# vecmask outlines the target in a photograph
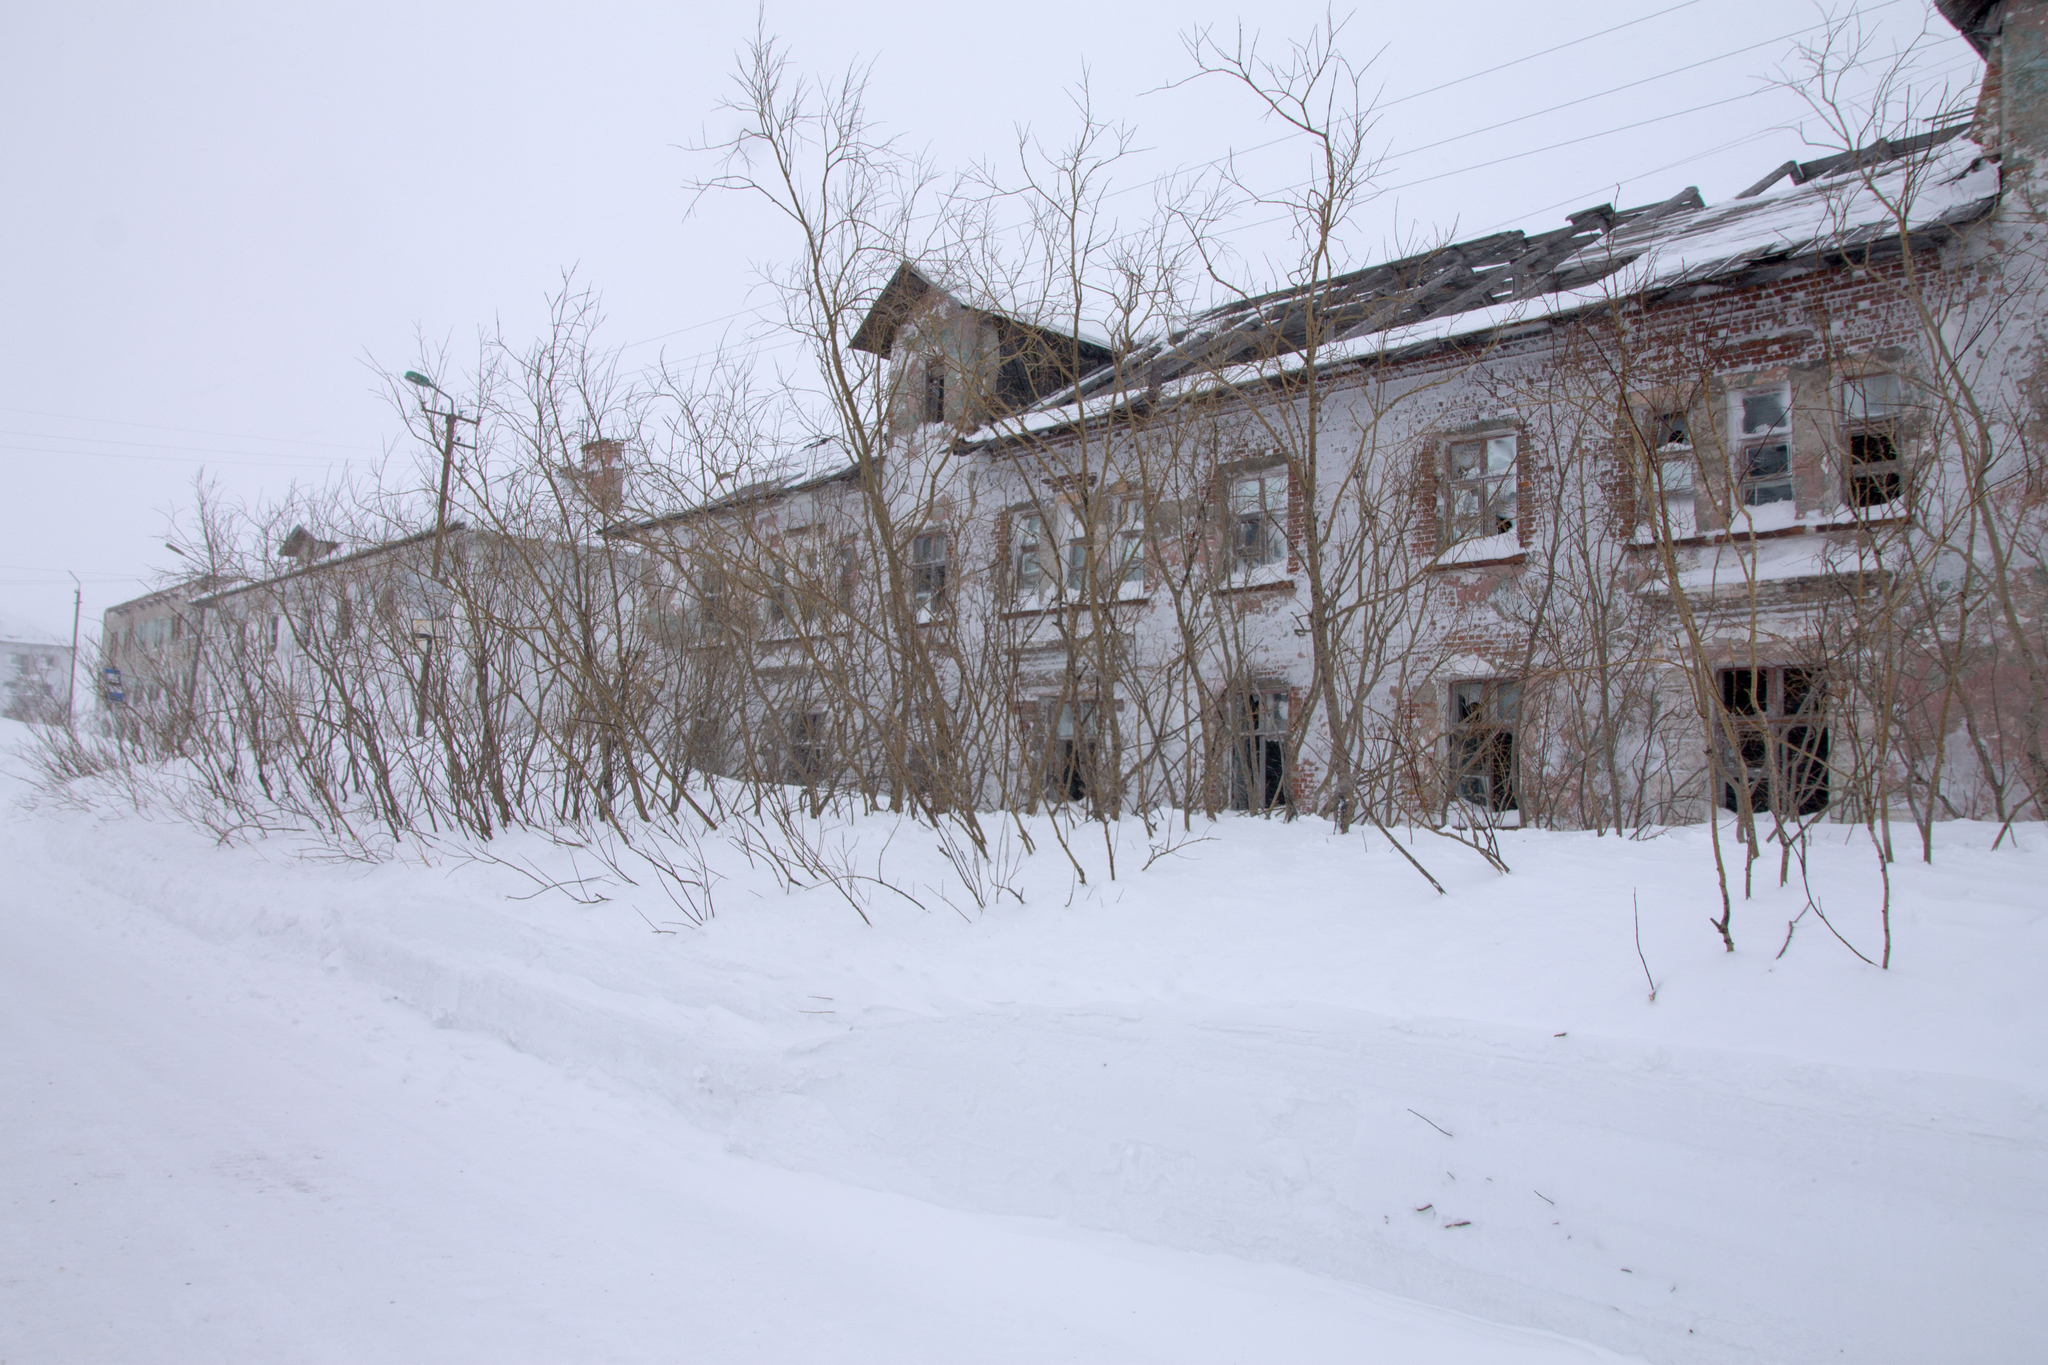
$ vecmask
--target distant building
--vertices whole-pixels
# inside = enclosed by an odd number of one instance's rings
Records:
[[[210,579],[194,578],[108,608],[103,616],[98,694],[101,705],[110,707],[157,702],[181,694],[192,676],[195,611],[192,597],[217,585]]]
[[[73,653],[70,646],[47,634],[16,622],[0,621],[0,714],[14,720],[53,720],[62,717],[68,700]]]

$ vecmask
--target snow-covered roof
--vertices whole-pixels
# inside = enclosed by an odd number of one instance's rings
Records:
[[[624,534],[670,523],[697,513],[738,506],[800,491],[854,476],[859,470],[858,460],[839,436],[826,435],[774,451],[767,456],[728,471],[707,471],[689,504],[659,515],[604,527],[606,535]]]
[[[1605,204],[1568,215],[1568,226],[1529,236],[1519,230],[1494,234],[1337,276],[1314,287],[1294,287],[1212,308],[1028,408],[966,435],[968,445],[999,441],[1105,415],[1142,393],[1155,400],[1250,383],[1301,368],[1312,302],[1324,328],[1318,366],[1397,356],[1463,338],[1506,335],[1622,298],[1769,282],[1842,254],[1879,256],[1899,249],[1902,231],[1924,238],[1989,213],[1999,194],[1998,170],[1959,126],[1806,163],[1788,163],[1743,196],[1709,207],[1691,187],[1662,202],[1618,211]]]
[[[10,614],[0,613],[0,643],[33,645],[38,647],[69,646],[68,638],[61,638],[56,634]]]

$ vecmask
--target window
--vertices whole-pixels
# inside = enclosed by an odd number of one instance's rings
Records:
[[[1112,577],[1119,586],[1142,586],[1145,578],[1144,540],[1145,536],[1145,510],[1141,497],[1129,496],[1117,501],[1117,529],[1114,542],[1116,561]]]
[[[1730,811],[1775,812],[1784,815],[1813,815],[1825,809],[1829,802],[1829,733],[1823,717],[1824,690],[1815,671],[1800,667],[1724,668],[1718,676],[1721,709],[1727,721],[1717,736],[1721,774],[1721,805]]]
[[[1046,592],[1052,577],[1051,543],[1046,532],[1045,518],[1038,512],[1017,512],[1012,518],[1012,570],[1015,595],[1020,599],[1037,599]]]
[[[815,786],[827,777],[830,759],[829,717],[821,710],[792,711],[784,720],[785,781],[793,785]]]
[[[921,611],[936,611],[945,604],[948,581],[948,537],[943,531],[928,531],[913,537],[911,559],[911,584],[916,607]]]
[[[1047,795],[1053,800],[1083,802],[1089,799],[1097,758],[1096,707],[1091,701],[1060,704],[1053,733],[1045,776]]]
[[[1459,801],[1486,812],[1503,813],[1518,810],[1516,735],[1519,707],[1519,682],[1504,680],[1471,680],[1452,684],[1450,753],[1454,794]]]
[[[724,571],[714,567],[706,567],[699,570],[697,577],[696,633],[700,639],[712,639],[723,633],[729,620],[728,611],[729,584]]]
[[[921,421],[927,423],[943,422],[945,418],[945,403],[946,375],[944,362],[938,356],[929,356],[924,360],[920,416]]]
[[[1288,505],[1288,474],[1284,467],[1238,476],[1231,480],[1229,508],[1231,519],[1231,569],[1246,570],[1285,563],[1287,553],[1285,527]]]
[[[1841,391],[1846,442],[1845,499],[1850,508],[1860,509],[1884,506],[1899,499],[1904,493],[1904,471],[1899,449],[1898,423],[1906,414],[1905,386],[1895,375],[1874,375],[1846,380]]]
[[[1448,544],[1514,532],[1517,520],[1516,436],[1506,435],[1451,444],[1447,450],[1448,498]]]
[[[1264,811],[1287,806],[1290,800],[1286,764],[1289,706],[1288,692],[1276,688],[1256,687],[1240,692],[1234,702],[1233,735],[1230,766],[1230,805],[1237,810]]]
[[[835,552],[834,602],[840,611],[850,610],[853,602],[857,569],[857,544],[849,539],[837,546]]]
[[[1063,549],[1063,582],[1066,593],[1071,598],[1078,598],[1086,592],[1089,570],[1089,542],[1086,519],[1082,517],[1075,520]]]
[[[1740,504],[1752,507],[1792,501],[1794,494],[1791,460],[1789,386],[1781,385],[1770,388],[1742,392],[1733,397],[1733,414],[1739,435],[1736,470]]]
[[[785,635],[792,632],[799,613],[798,592],[792,581],[788,564],[776,564],[766,604],[769,635]]]
[[[1685,411],[1668,411],[1655,414],[1649,428],[1652,460],[1656,462],[1655,476],[1663,504],[1665,522],[1674,537],[1690,536],[1697,531],[1694,472],[1695,468],[1689,416]],[[1664,526],[1658,525],[1654,529],[1661,534]]]

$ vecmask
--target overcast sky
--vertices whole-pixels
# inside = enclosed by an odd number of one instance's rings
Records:
[[[251,501],[332,478],[350,461],[372,463],[402,437],[372,367],[410,364],[417,335],[462,342],[491,324],[530,336],[565,269],[604,294],[610,341],[635,365],[687,357],[758,332],[758,265],[787,250],[771,222],[735,201],[690,206],[684,183],[705,167],[682,147],[725,127],[714,108],[755,12],[743,4],[357,2],[346,6],[11,4],[0,32],[0,162],[7,210],[0,224],[0,448],[10,493],[0,504],[0,616],[69,636],[72,572],[83,582],[86,623],[176,565],[163,533],[201,467]],[[1696,184],[1710,201],[1731,196],[1787,157],[1809,156],[1799,100],[1768,81],[1821,11],[1776,0],[1361,5],[1342,43],[1356,60],[1375,58],[1388,189],[1357,227],[1362,250],[1413,232],[1549,229],[1579,206],[1656,201]],[[1041,0],[1019,7],[783,2],[766,13],[806,68],[873,58],[872,109],[947,166],[1003,156],[1021,123],[1054,135],[1071,125],[1066,90],[1089,67],[1098,109],[1137,125],[1145,151],[1125,175],[1132,183],[1276,136],[1223,84],[1159,88],[1188,73],[1178,34],[1197,23],[1256,29],[1275,43],[1305,32],[1323,8],[1285,0],[1107,4]],[[1889,42],[1936,30],[1922,58],[1929,75],[1968,89],[1979,64],[1922,0],[1861,0],[1864,22]],[[1255,154],[1252,171],[1284,180],[1296,164],[1282,147]]]

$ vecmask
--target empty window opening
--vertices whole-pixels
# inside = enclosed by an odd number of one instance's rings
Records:
[[[1789,385],[1737,394],[1734,405],[1740,439],[1736,469],[1740,502],[1747,507],[1793,501],[1794,491],[1791,459]]]
[[[1729,811],[1774,812],[1783,815],[1814,815],[1829,805],[1829,733],[1823,710],[1824,689],[1815,671],[1798,667],[1726,668],[1718,673],[1719,699],[1725,720],[1718,738],[1721,803]]]
[[[1093,789],[1098,750],[1095,705],[1091,702],[1061,704],[1055,726],[1046,771],[1047,793],[1052,799],[1080,803],[1090,800]]]
[[[1501,813],[1519,810],[1517,772],[1517,731],[1520,688],[1516,681],[1475,680],[1455,683],[1452,688],[1450,752],[1454,794],[1460,802],[1488,812]]]
[[[946,374],[944,362],[934,355],[926,359],[923,366],[923,381],[920,417],[924,423],[944,422],[945,418]]]
[[[1451,444],[1446,453],[1448,484],[1448,537],[1450,544],[1514,532],[1518,514],[1517,439],[1513,434]]]
[[[793,785],[816,786],[827,777],[830,756],[828,716],[821,710],[792,711],[784,721],[785,781]]]
[[[1658,413],[1652,422],[1651,437],[1652,448],[1660,452],[1692,449],[1689,414],[1681,410]]]
[[[1906,414],[1905,387],[1896,375],[1874,375],[1848,380],[1843,386],[1843,415],[1846,440],[1845,499],[1850,507],[1860,509],[1883,506],[1901,498],[1905,490],[1904,469],[1900,454],[1898,424]]]
[[[1246,811],[1268,811],[1290,804],[1287,759],[1289,703],[1288,692],[1276,689],[1252,689],[1240,693],[1235,701],[1234,732],[1231,754],[1231,808]]]
[[[1283,467],[1232,478],[1230,494],[1232,569],[1245,570],[1282,564],[1288,556],[1285,529],[1288,504],[1288,475]]]

